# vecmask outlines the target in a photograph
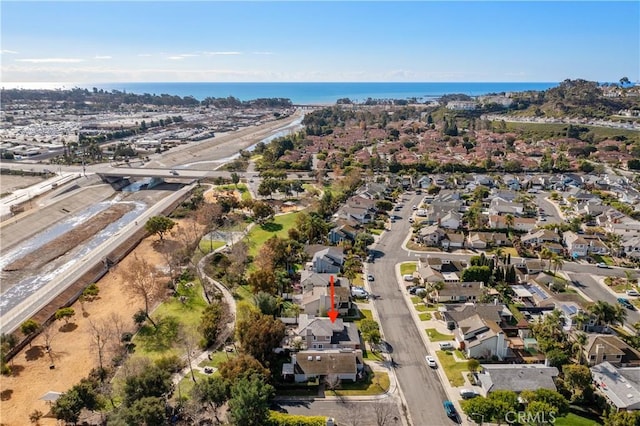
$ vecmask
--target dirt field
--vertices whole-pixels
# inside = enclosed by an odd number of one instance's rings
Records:
[[[19,189],[25,188],[32,185],[38,184],[44,180],[42,177],[32,176],[22,176],[16,175],[2,174],[0,177],[0,194],[9,193]]]
[[[162,268],[165,261],[153,244],[158,238],[154,236],[146,239],[122,262],[97,283],[100,290],[99,299],[92,302],[85,302],[84,307],[87,315],[82,315],[82,307],[78,301],[73,307],[77,315],[71,320],[77,328],[70,327],[62,328],[63,323],[56,322],[52,326],[55,330],[51,345],[55,369],[50,369],[51,361],[49,354],[45,353],[43,336],[37,337],[30,348],[28,347],[16,356],[12,362],[14,375],[9,377],[0,376],[0,426],[23,426],[31,424],[28,415],[37,409],[46,414],[50,409],[49,404],[38,399],[49,391],[64,392],[88,375],[89,371],[98,365],[97,354],[91,347],[91,321],[95,324],[111,321],[114,314],[121,318],[126,330],[134,330],[132,315],[143,306],[141,301],[132,299],[127,292],[120,274],[134,254]],[[56,425],[56,420],[51,417],[45,417],[39,421],[42,426]],[[60,328],[74,330],[70,331],[59,331]]]

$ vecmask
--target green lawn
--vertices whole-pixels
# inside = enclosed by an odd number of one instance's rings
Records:
[[[373,319],[372,315],[372,311],[367,309],[359,309],[360,315],[360,319],[354,321],[354,324],[359,328],[361,320],[364,319]]]
[[[205,254],[207,254],[212,251],[224,246],[227,242],[218,240],[209,241],[211,240],[202,239],[199,244],[199,249]]]
[[[237,302],[238,301],[245,300],[251,302],[249,303],[253,303],[253,295],[248,285],[243,285],[245,286],[240,286],[236,287],[233,295]]]
[[[179,382],[177,387],[173,395],[173,398],[178,398],[180,395],[183,399],[185,397],[189,397],[192,390],[195,384],[191,375],[190,370],[185,377]],[[193,370],[194,375],[197,382],[209,376],[197,370]]]
[[[419,312],[424,312],[428,311],[428,308],[423,304],[418,304],[414,305],[415,309]]]
[[[429,329],[425,329],[430,341],[434,342],[449,341],[453,340],[453,335],[451,334],[444,334],[440,333],[434,328],[427,328]]]
[[[206,359],[199,364],[200,367],[217,367],[219,364],[237,356],[237,352],[227,352],[223,350],[212,353],[211,360]]]
[[[400,265],[400,271],[402,275],[409,274],[413,274],[417,269],[417,262],[405,262]]]
[[[335,395],[340,396],[374,395],[382,394],[389,389],[390,384],[389,375],[385,372],[374,372],[373,376],[370,374],[367,380],[353,383],[344,382],[340,384],[340,389],[335,390]],[[333,391],[326,391],[329,395],[333,394]]]
[[[422,298],[421,298],[417,296],[411,296],[411,300],[414,305],[422,302]]]
[[[468,370],[466,362],[456,362],[452,352],[444,351],[436,351],[437,356],[439,360],[439,366],[443,368],[449,381],[451,385],[455,387],[464,385],[464,381],[463,372]]]
[[[593,420],[583,417],[573,413],[569,413],[566,417],[557,417],[554,424],[556,426],[597,426],[603,424]]]
[[[427,312],[423,312],[425,313],[420,313],[419,316],[420,320],[425,321],[431,320],[432,318],[432,317],[431,313]]]
[[[382,234],[383,230],[374,228],[372,228],[368,231],[373,235],[378,235],[378,236]]]
[[[188,330],[195,330],[200,322],[201,316],[207,304],[202,294],[202,287],[200,283],[188,288],[180,284],[178,290],[178,296],[185,296],[184,302],[180,301],[179,297],[171,297],[152,312],[151,316],[157,325],[157,330],[148,320],[134,337],[133,342],[136,346],[135,351],[137,355],[149,357],[153,360],[169,355],[180,355],[181,348],[174,348],[179,326],[183,326]]]
[[[274,236],[281,238],[288,238],[288,230],[294,226],[295,220],[299,212],[294,212],[286,214],[275,216],[272,221],[261,225],[254,226],[247,236],[250,247],[249,254],[252,256],[257,256],[261,246],[270,238]]]

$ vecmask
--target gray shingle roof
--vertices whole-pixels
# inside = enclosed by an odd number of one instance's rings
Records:
[[[555,390],[556,388],[553,378],[558,376],[559,373],[557,367],[549,367],[542,365],[513,365],[498,364],[494,365],[482,365],[483,372],[478,375],[479,380],[487,393],[498,390],[510,390],[518,393],[525,390],[530,390],[534,391],[541,388]]]

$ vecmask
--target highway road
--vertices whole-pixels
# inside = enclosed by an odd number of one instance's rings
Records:
[[[128,224],[116,234],[83,257],[76,265],[53,279],[43,287],[10,310],[3,312],[0,318],[0,328],[2,333],[9,333],[17,329],[22,323],[48,304],[59,294],[115,249],[134,232],[143,227],[149,217],[156,215],[193,188],[193,185],[184,187],[166,197],[142,213],[136,222]]]
[[[405,196],[407,200],[402,211],[393,213],[404,218],[392,224],[391,231],[384,232],[378,242],[371,247],[378,253],[373,264],[367,265],[368,273],[374,275],[375,280],[369,283],[372,293],[377,296],[374,301],[385,340],[391,347],[391,356],[395,364],[395,371],[400,389],[406,402],[411,424],[416,426],[429,425],[454,425],[454,421],[447,417],[443,409],[443,401],[448,399],[436,371],[426,366],[425,357],[428,353],[421,336],[424,331],[418,330],[405,300],[395,272],[395,265],[401,262],[416,259],[401,249],[404,240],[410,230],[410,225],[407,220],[411,213],[411,205],[418,204],[422,196]]]

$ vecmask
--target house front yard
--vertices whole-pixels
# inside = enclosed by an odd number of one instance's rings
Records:
[[[456,387],[463,386],[465,383],[463,373],[468,371],[467,362],[457,362],[454,357],[452,352],[448,351],[436,351],[439,362],[439,366],[443,368],[451,386]]]
[[[409,274],[413,274],[417,269],[417,263],[415,262],[405,262],[400,265],[400,271],[401,275]]]
[[[373,371],[368,376],[366,380],[352,383],[350,382],[345,382],[341,383],[339,388],[334,391],[326,391],[330,394],[335,393],[336,396],[361,396],[382,394],[388,390],[390,386],[390,380],[388,374],[385,372]]]
[[[443,334],[439,332],[434,328],[428,328],[424,331],[426,332],[428,336],[430,341],[435,342],[452,341],[455,337],[451,334]]]

